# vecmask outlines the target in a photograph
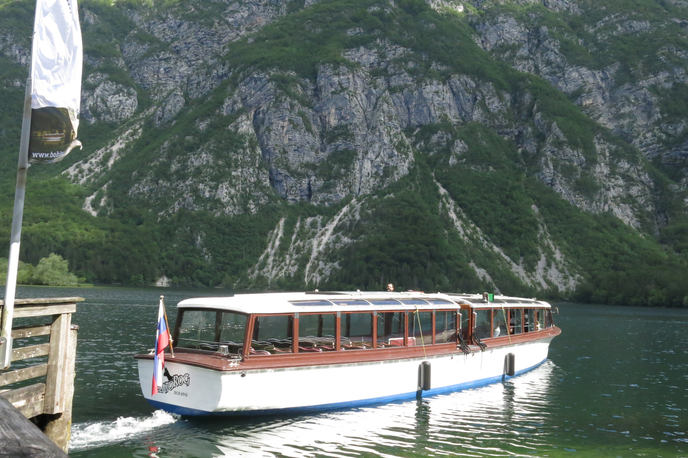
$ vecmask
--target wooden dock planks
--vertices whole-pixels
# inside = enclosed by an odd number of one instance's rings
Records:
[[[66,457],[71,434],[72,404],[74,390],[75,362],[78,326],[71,324],[71,316],[76,310],[76,304],[83,298],[19,299],[15,301],[14,319],[30,319],[22,325],[13,326],[12,334],[15,344],[12,354],[12,361],[19,363],[14,367],[0,372],[0,457]],[[35,318],[46,317],[42,324],[36,324]],[[33,379],[39,379],[32,384],[26,384]]]

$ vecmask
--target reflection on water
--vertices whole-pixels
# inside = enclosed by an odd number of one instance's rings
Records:
[[[141,396],[133,354],[153,348],[159,294],[165,294],[170,320],[174,321],[176,302],[191,296],[227,294],[222,290],[186,291],[176,290],[99,288],[77,289],[47,288],[19,288],[18,297],[84,296],[87,301],[80,303],[73,321],[79,325],[71,458],[272,456],[277,457],[340,457],[511,456],[658,457],[688,457],[688,310],[596,306],[559,304],[562,313],[554,318],[564,332],[551,344],[549,360],[537,369],[503,383],[419,400],[311,415],[240,420],[221,418],[202,420],[181,419],[153,409]]]

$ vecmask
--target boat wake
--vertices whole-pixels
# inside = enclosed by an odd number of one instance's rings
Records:
[[[116,421],[89,422],[72,425],[71,439],[69,448],[71,452],[81,451],[115,443],[121,442],[127,439],[138,437],[159,427],[171,424],[177,421],[178,417],[164,411],[158,410],[148,417],[119,417]]]

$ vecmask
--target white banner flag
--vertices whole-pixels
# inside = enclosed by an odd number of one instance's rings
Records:
[[[62,160],[74,147],[82,145],[77,139],[78,121],[80,106],[82,69],[83,65],[83,50],[81,32],[79,21],[77,0],[37,0],[34,30],[31,70],[32,88],[32,107],[31,134],[29,146],[29,161],[33,163],[50,163]]]

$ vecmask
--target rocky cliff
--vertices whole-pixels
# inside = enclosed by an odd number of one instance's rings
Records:
[[[241,287],[378,287],[392,280],[407,288],[489,289],[506,293],[568,294],[594,284],[607,270],[615,270],[617,247],[639,243],[638,258],[669,257],[673,271],[684,269],[688,175],[686,87],[688,8],[681,2],[600,5],[586,0],[443,1],[385,0],[135,2],[108,4],[84,0],[80,6],[86,49],[82,107],[84,150],[71,156],[59,172],[85,191],[81,208],[97,220],[125,220],[122,209],[137,208],[143,227],[168,234],[153,254],[154,276]],[[251,250],[237,261],[222,248],[233,236],[218,229],[220,222],[252,221],[261,228],[252,233]],[[0,55],[16,69],[27,66],[26,30],[18,27],[0,33]],[[609,231],[609,239],[589,244],[570,233],[574,216],[590,230]],[[181,267],[172,253],[184,242],[186,255],[209,273],[210,282]],[[18,70],[1,76],[5,93],[16,93],[22,86]]]

